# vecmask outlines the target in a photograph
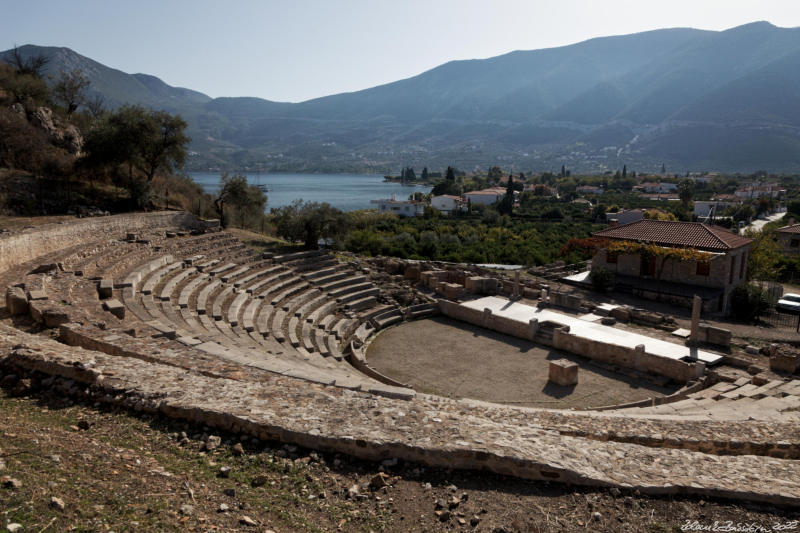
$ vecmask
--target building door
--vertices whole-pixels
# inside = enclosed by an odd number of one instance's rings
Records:
[[[649,276],[653,277],[655,274],[655,257],[645,254],[641,254],[640,273],[641,276]]]

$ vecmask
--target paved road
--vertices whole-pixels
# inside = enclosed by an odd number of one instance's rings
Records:
[[[766,223],[772,222],[779,219],[785,215],[785,212],[779,212],[769,216],[764,219],[757,219],[745,228],[755,231],[760,231]]]

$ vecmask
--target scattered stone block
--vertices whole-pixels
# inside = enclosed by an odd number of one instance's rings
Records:
[[[28,313],[28,300],[21,287],[7,287],[6,298],[6,305],[10,314],[14,316],[19,315],[23,315]]]
[[[553,382],[561,386],[570,386],[578,383],[578,364],[566,359],[560,359],[549,362],[549,381]]]
[[[419,266],[410,265],[406,267],[404,274],[405,278],[410,280],[415,281],[420,279],[421,271]]]
[[[779,371],[791,374],[795,373],[800,367],[800,359],[797,355],[783,354],[776,353],[770,357],[770,369],[774,371]]]
[[[613,317],[622,322],[626,322],[630,321],[631,316],[630,312],[630,308],[620,306],[610,310],[609,312],[609,316]]]
[[[690,330],[684,328],[680,328],[671,332],[671,334],[682,338],[688,338],[691,332]]]
[[[745,352],[752,355],[758,355],[759,353],[759,348],[755,346],[751,345],[747,345],[745,348]]]
[[[29,309],[30,315],[33,320],[38,323],[43,323],[43,316],[45,309],[43,301],[39,300],[33,300],[29,302]]]
[[[124,319],[125,315],[125,307],[119,300],[112,298],[113,299],[106,300],[103,304],[103,308],[115,316],[120,319]]]
[[[48,309],[43,311],[42,316],[42,320],[47,328],[54,328],[66,323],[70,322],[70,318],[68,314],[65,310],[57,309]]]
[[[104,299],[112,298],[113,294],[114,283],[112,279],[106,279],[101,279],[98,285],[98,290],[99,298]]]
[[[445,297],[452,300],[456,300],[462,298],[464,293],[464,288],[462,285],[453,283],[443,283],[443,293]]]
[[[28,292],[28,298],[30,301],[34,301],[47,300],[48,298],[46,293],[44,289],[37,290],[32,290]]]
[[[48,263],[46,264],[42,264],[36,267],[36,268],[29,272],[29,274],[35,274],[46,273],[59,270],[59,263]]]

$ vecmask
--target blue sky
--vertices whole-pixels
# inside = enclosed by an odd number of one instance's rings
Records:
[[[357,90],[409,77],[453,59],[485,58],[520,49],[534,49],[565,45],[599,36],[625,34],[667,27],[690,27],[719,30],[762,19],[783,27],[800,26],[800,0],[393,0],[288,0],[283,2],[267,0],[212,1],[208,0],[0,0],[0,50],[23,44],[66,46],[109,66],[131,73],[142,72],[155,75],[172,85],[188,87],[213,96],[253,96],[282,101],[300,101],[329,94]]]

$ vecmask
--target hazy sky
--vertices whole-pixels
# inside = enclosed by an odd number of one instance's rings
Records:
[[[109,66],[131,73],[141,72],[156,75],[169,84],[199,90],[211,96],[257,96],[273,100],[298,101],[334,93],[357,90],[409,77],[453,59],[485,58],[520,49],[535,49],[569,44],[598,36],[623,34],[667,27],[690,27],[719,30],[762,19],[783,27],[800,26],[800,0],[335,0],[235,0],[221,1],[199,0],[0,0],[0,50],[23,44],[65,46]]]

